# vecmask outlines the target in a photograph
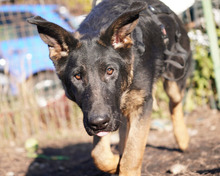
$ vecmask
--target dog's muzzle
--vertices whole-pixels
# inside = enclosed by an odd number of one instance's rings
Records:
[[[110,117],[107,115],[97,116],[99,115],[93,115],[89,117],[88,122],[88,126],[94,131],[101,131],[106,129],[109,124],[110,120]]]
[[[102,137],[106,135],[110,132],[112,132],[118,129],[119,125],[119,121],[110,116],[106,114],[102,114],[104,115],[91,115],[86,118],[87,119],[84,125],[86,130],[89,135],[96,135],[100,137]]]

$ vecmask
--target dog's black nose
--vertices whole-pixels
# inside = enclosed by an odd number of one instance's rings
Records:
[[[108,126],[110,119],[107,115],[98,116],[96,115],[92,115],[94,116],[90,116],[88,121],[89,123],[89,125],[92,130],[97,130],[95,131],[99,130],[102,130],[106,128]]]

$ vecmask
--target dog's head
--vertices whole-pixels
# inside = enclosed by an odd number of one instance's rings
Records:
[[[84,125],[89,135],[95,135],[102,136],[107,132],[114,131],[118,128],[121,114],[120,106],[122,93],[129,87],[132,81],[133,73],[132,66],[134,58],[131,50],[133,42],[131,36],[131,34],[138,22],[139,14],[145,8],[145,4],[141,3],[133,3],[130,8],[115,20],[106,28],[99,31],[101,31],[100,35],[90,38],[85,35],[81,36],[80,31],[73,34],[67,31],[61,27],[53,23],[47,21],[39,16],[29,19],[28,22],[37,25],[38,31],[42,40],[48,45],[49,49],[50,57],[54,64],[58,75],[61,80],[67,96],[70,99],[76,102],[82,109],[84,116]]]

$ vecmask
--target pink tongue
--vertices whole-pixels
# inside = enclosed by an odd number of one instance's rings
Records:
[[[108,134],[110,132],[100,132],[96,134],[97,136],[102,137]]]

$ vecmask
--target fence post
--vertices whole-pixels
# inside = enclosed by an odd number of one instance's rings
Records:
[[[217,35],[214,19],[213,15],[212,8],[211,0],[202,0],[203,8],[205,19],[207,31],[210,43],[210,47],[211,55],[213,62],[214,67],[215,79],[217,89],[218,99],[218,108],[220,108],[220,53],[218,44]]]

